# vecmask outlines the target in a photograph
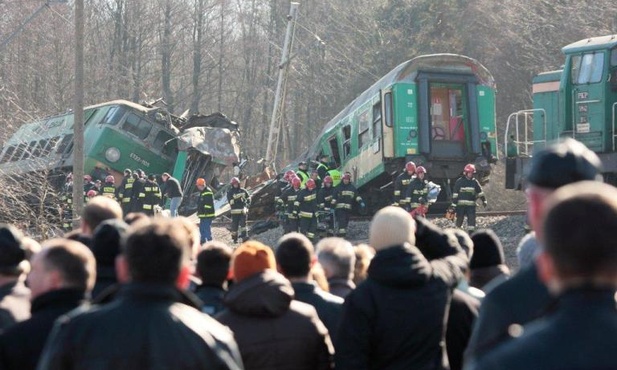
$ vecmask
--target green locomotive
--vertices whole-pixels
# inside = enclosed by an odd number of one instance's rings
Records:
[[[616,120],[617,112],[617,35],[610,35],[581,40],[561,48],[566,58],[563,69],[541,73],[533,78],[533,109],[519,111],[510,115],[505,131],[506,153],[509,153],[506,168],[506,188],[522,190],[525,186],[525,176],[530,158],[534,152],[545,147],[547,143],[553,142],[565,137],[575,138],[597,153],[604,163],[605,179],[612,184],[617,184]]]

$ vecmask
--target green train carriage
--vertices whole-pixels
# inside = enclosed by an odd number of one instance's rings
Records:
[[[508,140],[506,145],[510,145],[512,156],[507,159],[506,174],[506,189],[524,189],[530,159],[534,152],[543,148],[550,143],[566,137],[575,138],[597,153],[603,161],[606,181],[617,184],[617,153],[616,149],[617,111],[617,34],[580,40],[562,48],[565,58],[563,69],[541,73],[534,77],[532,85],[533,99],[533,109],[519,111],[510,115],[506,128],[505,136]]]
[[[475,163],[478,172],[477,176],[483,184],[489,181],[491,166],[497,159],[497,139],[495,123],[495,82],[489,71],[477,61],[466,56],[451,54],[435,54],[417,57],[398,66],[365,91],[325,126],[318,138],[301,160],[308,158],[315,159],[322,154],[329,154],[341,171],[349,171],[356,186],[375,209],[391,202],[393,180],[403,170],[405,162],[411,160],[427,169],[429,179],[441,185],[446,191],[442,192],[441,200],[448,200],[453,182],[461,173],[465,163]]]

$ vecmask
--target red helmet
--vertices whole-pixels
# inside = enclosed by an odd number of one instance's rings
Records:
[[[314,179],[308,179],[306,183],[306,187],[308,190],[312,190],[316,188],[316,184]]]
[[[108,183],[113,183],[111,184],[115,183],[115,179],[112,175],[108,175],[105,179],[105,182]]]
[[[416,174],[426,174],[426,169],[422,166],[418,166],[415,171]]]
[[[405,166],[405,170],[409,172],[415,172],[416,170],[416,166],[414,162],[410,161],[408,162],[407,162]]]
[[[464,168],[464,173],[476,173],[476,169],[474,165],[472,164],[467,164]]]
[[[87,182],[91,182],[92,181],[92,177],[89,175],[84,175],[83,180]]]
[[[333,180],[331,176],[326,176],[324,179],[324,184],[332,184],[333,182]]]
[[[289,170],[285,172],[283,179],[287,181],[291,181],[292,177],[295,176],[295,172],[293,170]]]
[[[94,190],[89,190],[86,195],[87,195],[88,198],[91,198],[97,195],[97,192]]]
[[[196,181],[196,186],[205,186],[206,184],[206,182],[204,178],[198,178]]]
[[[294,177],[291,179],[291,183],[294,188],[299,188],[301,186],[301,182],[302,182],[299,177]]]
[[[349,172],[345,172],[343,176],[342,175],[342,180],[347,180],[351,181],[351,173]]]
[[[232,177],[230,181],[231,185],[239,185],[240,182],[238,177]]]

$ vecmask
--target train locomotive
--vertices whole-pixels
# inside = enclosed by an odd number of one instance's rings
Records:
[[[495,103],[496,85],[493,77],[483,65],[469,57],[453,54],[434,54],[416,57],[399,65],[361,94],[325,126],[318,138],[308,151],[306,158],[317,158],[324,154],[328,155],[341,172],[350,172],[354,183],[371,209],[375,210],[392,202],[393,180],[403,171],[407,160],[423,166],[428,170],[428,178],[443,188],[438,201],[450,202],[452,184],[460,175],[465,164],[474,163],[477,170],[476,176],[483,184],[489,181],[492,165],[497,159],[497,144]]]
[[[530,160],[534,152],[543,148],[549,143],[568,137],[576,139],[598,154],[604,165],[604,176],[607,183],[617,184],[616,118],[617,114],[617,35],[609,35],[581,40],[563,47],[562,51],[565,56],[565,62],[562,69],[538,74],[532,80],[533,109],[517,111],[509,116],[504,136],[506,157],[506,189],[524,190]]]

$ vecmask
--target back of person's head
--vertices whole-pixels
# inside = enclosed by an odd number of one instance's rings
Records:
[[[22,232],[13,225],[5,224],[0,224],[0,275],[9,276],[18,276],[24,272],[24,262],[26,259],[26,251],[23,242],[24,236]]]
[[[295,232],[284,235],[284,236],[278,240],[275,254],[276,260],[281,272],[285,277],[292,278],[303,278],[308,276],[312,265],[315,259],[313,245],[307,237],[299,233]]]
[[[372,247],[367,244],[362,243],[354,246],[355,260],[353,281],[356,285],[367,279],[368,274],[368,268],[372,259],[375,255],[375,251]]]
[[[476,230],[471,236],[474,248],[474,251],[470,261],[470,268],[475,269],[500,265],[505,263],[504,253],[502,244],[499,238],[492,230],[486,229]]]
[[[232,254],[232,249],[224,243],[216,241],[211,241],[204,244],[203,249],[198,253],[197,258],[196,271],[203,284],[209,285],[222,286],[229,276]]]
[[[176,283],[183,268],[190,263],[190,254],[191,242],[190,237],[186,230],[173,219],[158,218],[148,223],[140,223],[131,229],[124,245],[123,252],[127,264],[130,281],[148,283],[171,284]]]
[[[410,214],[400,207],[388,206],[378,211],[373,218],[370,225],[369,236],[369,244],[377,251],[396,246],[402,245],[407,243],[415,246],[415,222]]]
[[[125,223],[132,226],[133,224],[147,220],[149,220],[149,216],[144,213],[140,212],[131,212],[126,215],[125,214],[124,221]]]
[[[465,252],[468,258],[471,259],[475,252],[475,247],[474,242],[470,236],[466,232],[461,229],[453,228],[449,229],[446,229],[446,231],[454,235],[458,243]]]
[[[353,275],[355,266],[355,254],[352,243],[342,238],[336,237],[328,237],[319,241],[316,247],[318,260],[325,272],[328,279],[353,279]]]
[[[91,235],[98,225],[102,222],[109,219],[122,219],[123,215],[122,210],[118,202],[108,197],[102,196],[95,196],[85,206],[82,212],[82,231],[84,234]]]
[[[254,276],[267,270],[276,270],[276,264],[274,254],[271,248],[257,241],[251,240],[243,243],[233,252],[232,265],[233,277],[236,282],[240,282],[250,277]]]
[[[120,253],[121,247],[121,242],[126,235],[129,227],[123,220],[116,219],[104,220],[94,231],[94,234],[92,240],[91,248],[98,266],[103,266],[114,267],[116,258]]]
[[[47,272],[56,271],[61,280],[58,288],[71,288],[87,292],[91,291],[94,285],[96,277],[96,264],[94,256],[88,247],[79,242],[62,238],[51,239],[43,243],[42,249],[39,255],[44,268]]]
[[[613,286],[617,285],[617,249],[615,241],[615,230],[617,230],[617,189],[611,185],[595,182],[581,182],[566,186],[558,190],[547,200],[545,220],[543,226],[544,233],[542,239],[546,252],[552,259],[557,276],[563,280],[572,279],[578,283],[582,281],[595,282],[608,279]]]

